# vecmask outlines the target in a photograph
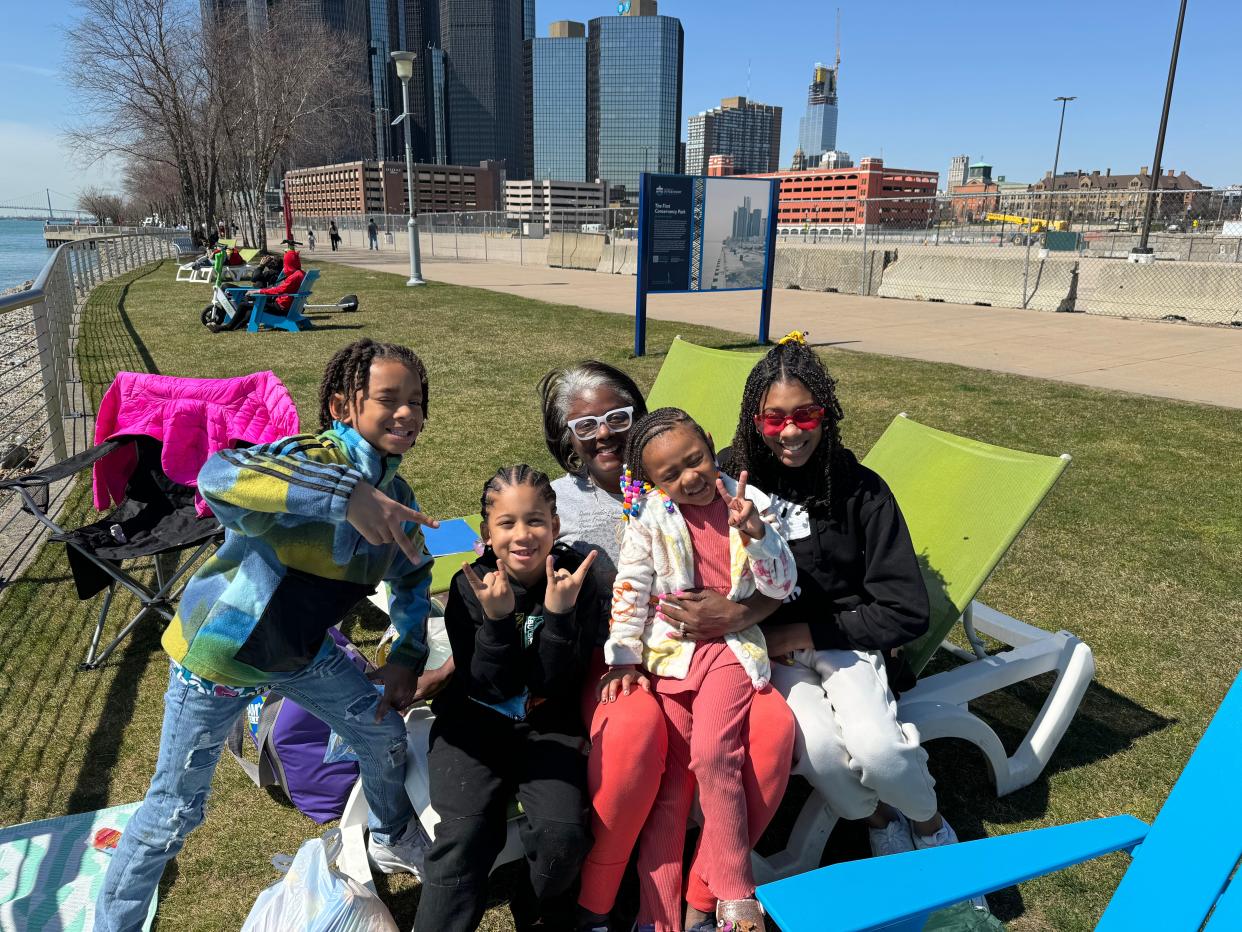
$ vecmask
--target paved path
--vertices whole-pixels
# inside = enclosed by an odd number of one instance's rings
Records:
[[[899,300],[779,289],[773,294],[772,336],[794,329],[808,330],[812,342],[852,350],[934,361],[1242,409],[1242,328],[1218,328],[1072,314]],[[484,261],[428,261],[423,266],[427,279],[629,315],[634,311],[634,277]],[[744,333],[757,332],[759,293],[735,292],[722,294],[651,296],[649,317],[715,326]],[[314,260],[333,260],[360,267],[406,274],[409,262],[404,253],[346,248],[334,254],[320,249]]]

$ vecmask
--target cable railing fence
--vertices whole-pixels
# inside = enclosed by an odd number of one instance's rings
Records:
[[[93,444],[93,415],[78,365],[77,346],[82,310],[91,292],[101,284],[156,261],[178,257],[184,233],[138,228],[136,232],[87,236],[57,247],[30,288],[0,296],[0,457],[0,477],[5,479],[41,468],[83,451]],[[21,508],[20,497],[14,493],[0,493],[0,590],[15,579],[42,539],[41,526]],[[62,504],[69,487],[67,482],[38,492],[52,507]]]

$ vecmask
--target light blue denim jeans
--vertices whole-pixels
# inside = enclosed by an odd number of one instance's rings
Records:
[[[170,674],[156,772],[142,804],[130,820],[113,855],[96,907],[95,926],[96,932],[131,932],[141,929],[166,864],[179,852],[187,835],[203,821],[211,780],[227,737],[237,716],[242,714],[249,699],[208,695],[192,688]],[[402,716],[390,711],[378,725],[374,719],[379,693],[338,646],[327,657],[295,673],[274,678],[272,689],[309,710],[348,741],[359,757],[364,791],[371,811],[371,828],[378,841],[387,842],[400,835],[415,814],[405,789],[406,733]]]

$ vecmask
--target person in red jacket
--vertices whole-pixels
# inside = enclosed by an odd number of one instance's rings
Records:
[[[275,303],[280,313],[287,314],[291,307],[294,299],[292,295],[299,291],[306,274],[301,269],[299,253],[292,249],[285,252],[283,258],[284,277],[274,286],[259,290],[258,294],[272,295],[276,296]]]
[[[239,250],[235,245],[229,250],[226,261],[226,264],[230,266],[236,266],[245,264],[245,261],[240,254]]]

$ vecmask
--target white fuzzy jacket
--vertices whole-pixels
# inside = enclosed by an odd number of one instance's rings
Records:
[[[675,505],[669,510],[663,497],[656,491],[645,497],[625,526],[614,587],[609,638],[605,645],[605,657],[610,666],[637,664],[660,676],[684,678],[688,672],[696,642],[670,636],[676,628],[656,615],[657,596],[694,588],[694,554],[687,524]],[[730,601],[742,601],[758,591],[770,597],[783,600],[793,591],[798,573],[790,549],[776,529],[769,508],[768,495],[748,485],[746,497],[755,503],[768,526],[763,538],[744,545],[739,531],[730,527]],[[764,637],[758,625],[724,637],[758,690],[767,685],[771,673]],[[736,494],[736,482],[722,473],[721,477],[730,494]]]

